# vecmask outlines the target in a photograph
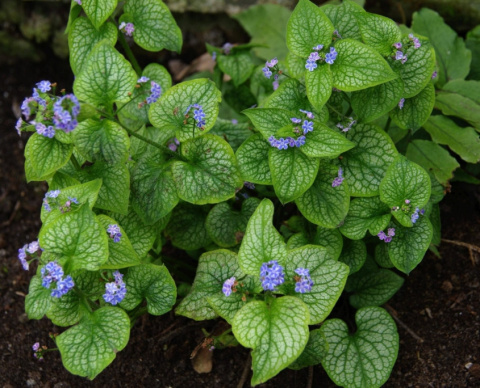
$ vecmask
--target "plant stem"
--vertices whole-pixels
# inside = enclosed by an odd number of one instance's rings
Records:
[[[77,171],[81,171],[81,167],[78,161],[73,153],[72,152],[71,159],[72,163]]]
[[[335,112],[336,113],[343,118],[344,115],[331,105],[330,104],[326,104],[328,108]]]
[[[385,132],[389,132],[388,131],[390,127],[391,123],[392,120],[390,116],[389,116],[387,120],[387,122],[384,129]]]
[[[129,59],[138,76],[140,76],[142,72],[142,70],[137,61],[124,36],[121,32],[117,35],[119,35],[119,40]]]

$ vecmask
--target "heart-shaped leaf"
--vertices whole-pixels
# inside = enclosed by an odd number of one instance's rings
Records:
[[[383,16],[364,12],[360,13],[355,13],[354,15],[357,21],[359,27],[363,42],[377,51],[383,56],[387,56],[391,54],[393,49],[392,45],[395,43],[400,41],[401,37],[401,33],[400,29],[394,21]]]
[[[81,5],[88,17],[97,30],[108,18],[112,14],[115,9],[117,5],[117,0],[83,0]]]
[[[115,359],[117,352],[122,350],[128,342],[130,331],[130,320],[128,316],[122,309],[114,307],[102,307],[91,314],[84,317],[77,326],[72,327],[56,337],[56,343],[61,354],[64,367],[73,374],[86,377],[93,379]]]
[[[309,334],[308,327],[309,315],[307,306],[298,298],[289,296],[269,300],[269,304],[263,301],[253,301],[244,306],[235,316],[233,320],[232,329],[236,338],[243,346],[252,348],[252,365],[253,373],[251,384],[256,385],[266,381],[277,374],[295,360],[303,351],[307,343]]]
[[[381,387],[389,377],[397,357],[399,345],[399,339],[395,323],[386,311],[378,307],[366,307],[357,311],[355,318],[357,330],[354,334],[350,334],[347,325],[340,319],[327,320],[320,329],[328,344],[328,352],[322,360],[322,365],[331,379],[339,386],[356,388],[371,387]]]
[[[244,180],[257,184],[271,185],[272,181],[270,169],[268,161],[268,152],[271,147],[261,134],[254,134],[247,139],[238,149],[236,153],[236,159],[237,157],[240,172]]]

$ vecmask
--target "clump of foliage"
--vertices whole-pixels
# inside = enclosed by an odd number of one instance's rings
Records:
[[[253,386],[266,381],[287,367],[297,369],[320,363],[337,385],[352,387],[380,387],[388,378],[397,357],[399,340],[395,322],[382,307],[397,291],[428,250],[439,244],[439,202],[452,174],[442,166],[453,159],[440,144],[446,144],[468,162],[475,163],[480,155],[477,135],[472,128],[461,128],[443,115],[430,116],[435,106],[476,126],[474,115],[466,116],[441,102],[469,99],[475,105],[473,81],[453,80],[468,75],[469,50],[443,25],[428,39],[432,23],[442,23],[436,14],[425,10],[415,16],[413,32],[385,17],[368,13],[352,1],[318,7],[307,0],[301,0],[292,13],[276,6],[259,6],[237,17],[254,37],[250,44],[206,47],[216,62],[214,74],[202,74],[173,86],[169,72],[156,62],[141,69],[130,50],[128,38],[147,51],[181,50],[182,34],[162,0],[130,0],[117,9],[117,0],[72,2],[68,31],[71,67],[75,75],[73,94],[57,93],[56,85],[42,80],[22,105],[23,118],[17,124],[18,132],[34,132],[27,142],[25,171],[28,181],[48,181],[49,189],[44,198],[39,239],[19,249],[19,258],[26,271],[32,261],[38,261],[38,271],[32,278],[25,306],[30,319],[50,318],[54,324],[69,328],[53,339],[69,372],[94,379],[127,344],[132,323],[144,313],[161,315],[175,307],[176,313],[197,320],[224,318],[232,329],[208,340],[212,350],[238,343],[252,349]],[[255,18],[265,12],[278,13],[274,20],[286,23],[286,42],[256,32]],[[433,46],[441,30],[459,52],[446,60]],[[192,286],[178,296],[175,278],[183,287],[191,261],[198,262]],[[40,359],[48,349],[36,343],[33,350]],[[447,138],[442,129],[461,133]],[[115,47],[119,41],[129,61]],[[441,88],[436,99],[434,82]],[[424,139],[428,131],[433,141]]]

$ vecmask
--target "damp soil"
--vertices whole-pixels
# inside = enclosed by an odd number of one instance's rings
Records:
[[[58,352],[47,353],[43,361],[36,361],[32,356],[31,346],[35,341],[53,348],[49,333],[60,333],[63,329],[55,326],[48,320],[29,320],[24,312],[24,300],[33,271],[23,272],[16,257],[17,249],[36,238],[40,227],[39,212],[43,195],[47,188],[44,183],[26,183],[23,170],[24,158],[23,153],[28,135],[18,136],[14,127],[20,104],[36,82],[43,79],[57,80],[60,88],[67,88],[73,83],[68,64],[53,57],[49,62],[37,64],[24,61],[8,65],[0,65],[0,386],[5,387],[144,387],[236,387],[242,380],[242,374],[247,376],[244,387],[248,387],[251,374],[248,363],[249,351],[239,346],[215,351],[212,355],[213,367],[210,373],[198,374],[192,367],[191,354],[204,338],[201,328],[211,331],[223,325],[221,320],[194,322],[170,313],[160,317],[146,316],[137,321],[131,332],[130,341],[124,350],[118,353],[116,359],[93,381],[69,374],[63,367]],[[388,304],[387,308],[396,319],[400,337],[400,347],[398,358],[386,387],[480,387],[480,253],[471,252],[457,242],[480,246],[480,187],[455,182],[441,205],[442,221],[442,238],[457,243],[443,242],[439,249],[441,259],[428,252],[421,264],[406,279],[403,287]],[[285,370],[260,387],[331,387],[335,386],[319,365],[309,370]]]

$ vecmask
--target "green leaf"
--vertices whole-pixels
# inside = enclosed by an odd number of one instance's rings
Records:
[[[443,22],[442,17],[436,12],[426,8],[422,8],[419,12],[415,12],[413,15],[412,27],[415,32],[424,36],[428,37],[435,50],[439,69],[438,72],[438,79],[437,83],[440,87],[450,80],[455,79],[464,79],[468,74],[470,69],[471,53],[465,46],[463,39],[457,36],[456,32]]]
[[[298,148],[289,148],[286,150],[281,150],[271,147],[269,151],[269,164],[272,177],[272,180],[276,195],[283,204],[293,201],[307,191],[314,182],[318,172],[319,166],[319,159],[307,156]]]
[[[327,125],[316,122],[314,122],[314,130],[305,135],[306,139],[305,144],[299,149],[306,155],[312,157],[323,157],[327,158],[336,157],[345,152],[355,147],[355,144],[349,140],[342,134],[328,127]]]
[[[318,226],[314,234],[297,233],[288,240],[287,249],[290,250],[312,244],[321,246],[326,248],[330,258],[337,260],[340,256],[343,246],[343,239],[338,229],[328,229]]]
[[[394,108],[402,97],[403,87],[403,81],[399,78],[398,78],[391,81],[369,88],[354,92],[351,95],[351,105],[353,110],[357,116],[359,122],[370,122],[382,116]]]
[[[113,102],[127,102],[129,99],[129,93],[133,92],[137,80],[137,76],[130,63],[116,50],[112,47],[108,41],[102,41],[95,46],[83,65],[81,73],[76,78],[73,86],[74,92],[77,98],[98,107],[103,106],[109,108]]]
[[[171,238],[173,245],[184,250],[192,250],[199,249],[208,245],[211,241],[205,227],[205,222],[208,210],[206,207],[196,206],[186,203],[181,203],[173,210],[171,218],[165,230],[166,236]]]
[[[290,52],[289,52],[286,57],[285,64],[287,68],[289,76],[294,78],[298,80],[300,80],[304,77],[306,73],[305,70],[305,66],[306,62],[305,59]]]
[[[43,318],[47,313],[50,309],[52,305],[53,299],[51,295],[51,290],[42,286],[42,277],[38,275],[32,277],[29,287],[29,291],[25,299],[25,311],[27,314],[29,319],[34,319],[38,320]]]
[[[287,258],[287,253],[285,244],[283,238],[273,225],[272,220],[274,212],[274,207],[272,202],[268,199],[264,199],[257,208],[254,213],[250,218],[238,255],[238,259],[239,265],[243,272],[255,276],[259,276],[260,267],[264,263],[275,259],[279,264],[283,265]]]
[[[83,0],[81,4],[85,12],[89,19],[92,23],[94,27],[98,30],[101,25],[106,21],[116,8],[117,4],[117,0]]]
[[[426,252],[430,245],[433,235],[433,229],[431,224],[427,217],[421,216],[412,227],[404,227],[400,226],[395,228],[395,236],[388,245],[388,251],[390,259],[397,269],[407,274],[409,274],[422,260]]]
[[[307,246],[289,251],[288,254],[288,259],[285,266],[285,279],[293,279],[296,275],[295,270],[298,268],[308,268],[313,284],[311,291],[304,293],[295,293],[293,283],[281,286],[280,290],[285,290],[287,294],[293,295],[300,299],[308,306],[310,314],[310,325],[316,324],[322,322],[330,313],[340,296],[345,286],[349,272],[349,267],[345,264],[331,258],[326,248],[313,245],[307,245]]]
[[[394,69],[400,76],[404,84],[404,91],[402,97],[407,98],[413,97],[423,90],[431,81],[432,74],[435,68],[435,52],[433,47],[428,40],[418,37],[422,47],[418,48],[418,49],[412,46],[403,51],[408,59],[405,63],[401,63],[401,61],[395,61],[391,64]]]
[[[401,287],[404,282],[403,278],[388,269],[380,269],[373,271],[361,269],[361,271],[349,277],[346,289],[350,294],[349,299],[350,303],[354,308],[359,309],[363,307],[374,306],[380,306],[387,302]]]
[[[480,81],[475,81],[471,80],[467,81],[463,80],[454,80],[449,82],[442,87],[442,91],[448,91],[453,93],[458,94],[470,99],[480,105]]]
[[[179,199],[176,187],[170,169],[171,164],[165,164],[163,155],[157,153],[152,155],[147,155],[139,160],[132,172],[132,206],[138,215],[146,225],[150,225],[156,222],[171,212],[178,203]]]
[[[321,44],[325,46],[331,44],[334,27],[328,18],[318,6],[308,0],[300,0],[294,10],[288,22],[287,29],[287,45],[290,51],[296,55],[302,57],[308,57],[312,51],[314,46]]]
[[[354,2],[349,0],[345,0],[338,6],[330,4],[322,6],[321,8],[332,22],[335,28],[339,33],[342,38],[351,38],[359,40],[362,39],[357,21],[355,17],[356,14],[365,12],[362,7],[358,5]]]
[[[305,87],[298,81],[294,79],[288,79],[280,84],[279,88],[264,100],[264,108],[272,108],[283,109],[292,112],[297,112],[301,109],[308,110],[310,104],[305,93]]]
[[[414,132],[422,126],[429,118],[435,103],[435,90],[433,84],[428,84],[420,93],[413,97],[405,99],[403,108],[401,110],[398,106],[394,110],[390,112],[390,116],[396,125],[403,129],[410,129]]]
[[[132,310],[140,304],[145,298],[148,312],[153,315],[161,315],[170,311],[175,303],[177,294],[175,283],[168,270],[164,265],[160,266],[152,264],[142,264],[129,268],[125,278],[125,283],[127,291],[124,299],[119,305],[126,310]]]
[[[219,110],[219,104],[221,100],[221,94],[213,82],[207,79],[194,79],[196,80],[187,81],[180,83],[167,90],[157,102],[151,105],[149,112],[149,117],[151,124],[160,129],[167,128],[171,128],[175,130],[177,139],[181,142],[203,134],[209,131],[213,126],[217,118]],[[200,104],[205,114],[205,124],[202,130],[196,127],[193,120],[193,108],[190,109],[189,114],[190,120],[185,124],[185,113],[188,107],[194,104]]]
[[[58,203],[62,205],[68,200],[68,197],[76,198],[79,204],[88,204],[89,208],[92,209],[96,203],[102,183],[103,182],[99,179],[82,184],[74,185],[69,187],[63,188],[57,198]],[[54,220],[63,214],[59,206],[51,206],[51,210],[49,213],[42,205],[41,214],[41,220],[44,225]],[[49,187],[52,191],[53,188]]]
[[[217,58],[218,65],[220,69],[231,77],[235,86],[237,87],[242,84],[249,79],[254,69],[254,63],[251,55],[249,50],[238,50],[227,55],[219,55]]]
[[[301,355],[291,364],[289,366],[290,369],[299,370],[306,367],[315,365],[320,364],[326,353],[328,349],[328,345],[324,336],[319,329],[310,331],[309,339],[305,348]]]
[[[130,147],[130,140],[126,131],[118,124],[109,120],[96,121],[89,119],[79,123],[73,134],[75,144],[78,150],[86,160],[93,162],[97,160],[102,160],[108,163],[118,163],[125,162],[128,157],[128,151]]]
[[[344,239],[342,252],[338,260],[343,263],[347,264],[350,270],[349,274],[351,275],[357,272],[361,269],[365,262],[367,255],[366,245],[363,240],[354,240]]]
[[[470,72],[468,76],[469,79],[480,80],[480,27],[477,26],[467,33],[466,43],[466,47],[472,52],[472,60],[470,68]]]
[[[405,204],[405,200],[409,200],[411,209],[417,208],[421,209],[426,205],[429,200],[431,192],[431,184],[429,175],[423,168],[400,155],[395,160],[388,169],[380,185],[380,199],[391,208],[396,207],[402,208]],[[396,218],[398,213],[402,213],[402,209],[397,211],[391,211]]]
[[[460,166],[456,159],[452,157],[448,151],[434,142],[425,140],[414,140],[409,143],[406,154],[408,159],[422,166],[426,170],[432,172],[437,180],[443,185],[447,185],[449,180],[453,178],[453,171]]]
[[[274,108],[257,108],[253,109],[248,109],[241,112],[246,115],[251,121],[255,128],[262,134],[265,139],[267,139],[271,136],[276,134],[279,128],[282,128],[291,123],[292,112],[284,109]]]
[[[257,105],[257,98],[252,92],[247,82],[238,86],[239,87],[234,86],[233,82],[228,82],[223,85],[222,91],[224,100],[224,104],[225,108],[230,108],[234,111],[231,113],[222,112],[224,117],[228,117],[235,116],[233,117],[244,119],[241,115],[242,111],[254,105]]]
[[[433,230],[433,234],[431,244],[435,245],[437,246],[441,244],[441,222],[440,209],[439,204],[434,204],[432,207],[432,211],[429,217],[429,219],[432,225]]]
[[[52,305],[46,316],[57,326],[65,327],[73,325],[80,321],[81,318],[89,313],[88,299],[97,300],[99,296],[104,293],[105,288],[105,284],[100,278],[97,272],[81,271],[78,273],[74,273],[73,278],[76,289],[79,289],[87,298],[82,298],[79,293],[72,291],[64,295],[60,298],[52,298]]]
[[[254,134],[247,139],[237,150],[236,155],[240,172],[244,180],[252,183],[259,184],[271,185],[272,181],[269,164],[268,163],[268,152],[271,147],[261,134]]]
[[[133,33],[133,39],[139,46],[149,51],[159,51],[165,49],[180,53],[182,45],[182,34],[167,6],[160,0],[130,0],[125,3],[124,10],[126,15],[122,16],[121,21],[134,23],[135,29]]]
[[[68,35],[68,43],[70,55],[70,65],[74,74],[78,75],[81,71],[86,59],[96,44],[103,40],[109,43],[113,47],[117,41],[117,27],[112,23],[105,23],[99,28],[94,27],[90,20],[84,17],[78,17],[72,25]]]
[[[253,373],[251,384],[256,385],[266,381],[277,374],[295,360],[303,351],[308,340],[309,333],[307,323],[309,319],[308,308],[302,301],[295,297],[286,296],[281,298],[271,299],[270,305],[263,301],[253,301],[244,306],[235,316],[233,320],[232,329],[236,338],[243,346],[252,348],[252,365]]]
[[[182,144],[181,153],[189,162],[179,161],[172,162],[172,173],[178,192],[178,196],[185,201],[196,204],[216,203],[221,202],[233,197],[237,189],[242,187],[243,183],[238,168],[236,159],[232,149],[226,141],[215,135],[206,134],[204,136],[187,141]]]
[[[217,246],[228,248],[232,247],[240,243],[243,238],[246,228],[249,219],[260,202],[260,199],[252,197],[247,199],[242,205],[241,211],[232,210],[231,206],[225,202],[215,205],[210,211],[206,220],[205,226],[210,237]]]
[[[350,195],[355,196],[374,196],[378,195],[379,186],[389,166],[397,156],[397,152],[394,144],[390,137],[381,129],[377,126],[364,124],[356,124],[347,133],[347,139],[356,144],[354,148],[345,153],[340,161],[344,171],[344,175],[349,187]]]
[[[339,386],[360,388],[365,387],[380,387],[387,381],[397,357],[399,345],[399,339],[395,323],[386,311],[378,307],[366,307],[357,311],[355,319],[357,329],[354,334],[349,333],[347,325],[340,319],[327,320],[320,329],[328,344],[328,351],[322,361],[322,365],[331,379]]]
[[[307,96],[310,102],[317,110],[321,109],[331,96],[333,84],[332,72],[330,66],[324,65],[320,65],[316,70],[312,71],[305,71],[305,81]]]
[[[383,16],[365,12],[361,13],[353,13],[356,19],[359,27],[363,42],[377,51],[384,56],[389,56],[392,52],[392,45],[401,40],[401,32],[396,23],[392,20]]]
[[[380,240],[379,244],[376,245],[375,250],[375,254],[374,258],[376,263],[380,266],[384,268],[394,268],[394,265],[390,259],[388,252],[388,244],[387,244]]]
[[[343,221],[349,210],[350,196],[346,182],[336,187],[332,187],[332,182],[338,173],[338,168],[329,162],[321,162],[319,172],[313,184],[304,194],[297,198],[295,202],[303,216],[313,223],[326,228],[335,228]]]
[[[360,90],[390,81],[398,77],[379,53],[370,47],[352,39],[341,39],[335,43],[335,48],[338,54],[337,58],[331,67],[333,78],[333,86],[345,92]]]
[[[34,181],[42,181],[66,164],[69,160],[73,151],[73,145],[69,144],[65,144],[60,142],[54,138],[50,138],[34,133],[28,140],[25,150],[26,165],[25,169],[27,182]]]
[[[459,127],[455,122],[442,115],[430,117],[426,123],[423,126],[428,133],[432,136],[433,141],[439,144],[448,145],[450,149],[460,155],[461,158],[467,162],[472,163],[476,163],[480,161],[480,140],[478,135],[473,128],[469,127],[463,128]]]
[[[288,52],[285,40],[287,22],[292,12],[284,7],[274,4],[259,4],[251,7],[240,13],[232,15],[233,18],[239,21],[242,26],[252,38],[251,43],[268,46],[269,47],[257,47],[253,49],[254,53],[259,57],[265,60],[269,60],[276,56],[280,60],[284,59]]]
[[[234,277],[237,279],[241,279],[245,277],[244,273],[240,270],[237,260],[237,255],[233,252],[226,250],[214,250],[216,251],[206,252],[200,257],[195,279],[189,294],[184,298],[176,309],[176,313],[196,320],[214,319],[218,313],[230,323],[237,312],[246,304],[242,299],[244,292],[233,292],[230,296],[226,297],[222,291],[223,283],[229,278]],[[261,288],[258,279],[254,285],[253,278],[249,276],[241,281],[248,286],[244,291],[260,292]]]
[[[439,109],[446,115],[450,115],[459,117],[475,127],[477,131],[480,131],[480,103],[468,97],[456,92],[447,92],[441,91],[437,93],[435,101],[435,108]]]
[[[112,238],[108,238],[109,254],[108,260],[102,265],[102,269],[119,269],[129,267],[140,264],[140,259],[133,248],[127,235],[121,226],[119,225],[122,237],[119,242],[115,242]],[[117,224],[116,220],[104,215],[98,215],[97,219],[105,230],[106,231],[109,225]]]
[[[218,118],[215,124],[210,133],[222,137],[227,141],[234,151],[237,151],[241,144],[253,134],[253,131],[248,123],[235,123],[230,120],[226,120]]]
[[[61,354],[64,367],[73,374],[93,379],[115,359],[117,352],[122,350],[128,342],[130,331],[130,320],[128,316],[122,309],[113,307],[102,307],[84,318],[78,325],[71,328],[56,337],[56,343]]]
[[[128,204],[130,193],[130,174],[126,164],[118,164],[114,165],[98,161],[94,164],[85,168],[78,174],[79,178],[82,182],[88,181],[99,178],[102,179],[102,183],[95,206],[96,208],[118,212],[122,214],[127,214],[128,210]]]
[[[81,183],[76,179],[67,174],[60,171],[57,171],[47,182],[50,190],[54,190],[61,189],[71,186],[75,186]]]
[[[45,251],[49,251],[55,253],[68,260],[67,265],[70,272],[76,269],[97,270],[108,260],[108,238],[106,232],[87,205],[83,205],[80,209],[63,214],[53,221],[42,227],[39,236],[39,241],[40,245]]]
[[[366,198],[357,198],[350,202],[350,208],[347,216],[343,224],[340,228],[341,233],[348,238],[354,240],[358,240],[364,238],[367,230],[374,236],[376,235],[382,230],[386,228],[390,221],[391,217],[390,208],[381,201],[379,197],[370,197]]]

